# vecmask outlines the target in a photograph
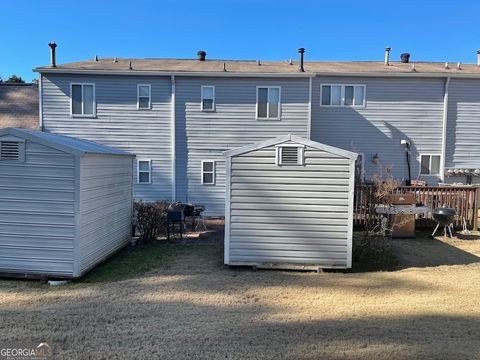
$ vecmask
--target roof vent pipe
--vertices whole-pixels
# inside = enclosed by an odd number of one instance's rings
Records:
[[[305,72],[304,67],[304,58],[305,48],[300,48],[299,47],[298,52],[300,55],[300,59],[299,72]]]
[[[57,44],[54,42],[50,43],[48,45],[51,49],[51,62],[50,66],[52,67],[56,67],[56,50]]]
[[[480,68],[480,49],[478,50],[477,51],[477,66],[479,66]]]
[[[205,51],[201,50],[200,49],[197,53],[198,59],[200,61],[205,61],[206,59],[206,57],[207,53]]]
[[[402,63],[409,63],[410,55],[409,53],[403,53],[400,55],[400,59]]]
[[[387,67],[389,64],[389,60],[390,52],[391,48],[390,47],[386,47],[385,50],[385,57],[384,62]]]

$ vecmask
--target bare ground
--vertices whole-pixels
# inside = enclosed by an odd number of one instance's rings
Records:
[[[103,284],[80,284],[54,288],[29,282],[13,281],[0,281],[0,335],[3,343],[15,340],[46,340],[60,359],[285,359],[480,359],[480,241],[474,237],[464,240],[399,240],[392,243],[400,262],[400,270],[389,272],[352,273],[333,272],[309,273],[278,271],[253,271],[247,268],[228,268],[222,265],[222,246],[206,243],[207,251],[186,253],[176,259],[172,265],[134,279]],[[164,246],[186,246],[190,245],[167,244]]]

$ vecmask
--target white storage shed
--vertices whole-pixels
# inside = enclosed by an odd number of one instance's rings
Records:
[[[110,255],[131,241],[132,199],[132,173],[134,157],[128,153],[88,141],[36,131],[9,128],[0,130],[0,273],[5,275],[77,278]]]
[[[357,154],[291,135],[286,135],[225,152],[227,160],[227,182],[225,228],[225,249],[224,258],[225,264],[294,269],[350,268],[352,263],[353,202],[354,192],[355,164]]]

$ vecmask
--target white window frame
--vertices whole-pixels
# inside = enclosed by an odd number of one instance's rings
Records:
[[[151,93],[151,85],[149,84],[137,84],[137,110],[149,110],[152,108]],[[144,96],[140,96],[140,89],[141,85],[143,87],[148,87],[149,91],[148,100],[148,107],[144,108],[140,108],[140,97],[146,97]]]
[[[211,85],[202,85],[201,88],[201,110],[204,112],[214,112],[216,108],[215,93],[215,86]],[[205,109],[204,106],[203,100],[209,98],[205,98],[204,95],[204,89],[206,88],[211,88],[213,89],[212,104],[212,109]]]
[[[282,105],[281,96],[281,86],[256,86],[256,120],[261,120],[259,121],[266,120],[281,120],[281,103]],[[270,89],[278,89],[279,91],[278,115],[277,117],[270,117],[269,114],[268,97]],[[268,89],[267,98],[267,117],[259,117],[258,114],[258,105],[259,105],[258,101],[259,89],[266,89],[264,88]]]
[[[137,184],[142,184],[147,185],[152,183],[152,160],[150,159],[137,159]],[[140,172],[142,172],[143,173],[147,171],[140,171],[140,162],[148,162],[149,167],[148,169],[149,177],[149,181],[147,182],[140,182]]]
[[[322,83],[324,84],[320,84],[320,106],[323,107],[342,107],[365,108],[366,106],[366,85],[364,84],[342,84]],[[323,86],[329,86],[331,87],[336,86],[340,86],[341,88],[341,101],[340,105],[333,105],[331,104],[327,105],[323,105],[322,103],[323,93],[322,95],[323,90]],[[354,97],[353,99],[355,103],[355,87],[363,87],[364,89],[364,93],[363,104],[359,105],[345,105],[345,87],[347,87],[348,86],[353,86],[354,88]],[[330,98],[330,103],[331,101],[331,96]]]
[[[276,157],[275,162],[277,166],[304,166],[305,164],[305,158],[304,154],[305,150],[305,146],[300,144],[278,144],[280,145],[276,145]],[[282,148],[284,148],[285,147],[296,147],[297,149],[297,164],[283,164],[282,161]]]
[[[80,117],[91,118],[96,117],[97,112],[96,105],[96,92],[95,83],[83,83],[74,82],[70,83],[70,116],[73,117]],[[83,87],[85,86],[93,86],[93,114],[84,114],[84,94]],[[74,114],[73,111],[73,85],[77,85],[81,86],[82,100],[82,114]]]
[[[216,179],[216,161],[214,160],[202,160],[201,163],[201,184],[206,185],[215,185]],[[204,180],[204,174],[207,173],[212,173],[212,182],[210,183],[205,183]],[[213,164],[212,169],[212,171],[204,171],[204,163],[211,163]]]
[[[441,155],[437,153],[421,153],[418,158],[419,166],[419,176],[440,176],[441,166]],[[422,156],[430,156],[429,167],[429,173],[427,174],[422,173]],[[431,173],[432,165],[432,160],[433,156],[437,156],[440,157],[439,172],[437,173]]]

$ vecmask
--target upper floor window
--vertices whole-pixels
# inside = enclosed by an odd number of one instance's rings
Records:
[[[288,165],[304,165],[304,146],[296,144],[286,144],[284,145],[280,145],[276,147],[276,164],[281,166]]]
[[[137,175],[138,183],[141,184],[150,184],[151,182],[151,160],[143,160],[139,159],[137,162]]]
[[[321,86],[321,106],[352,106],[365,107],[365,93],[366,85],[346,85],[326,84]]]
[[[95,88],[94,84],[71,84],[71,114],[77,116],[95,116],[96,109],[95,108]]]
[[[280,87],[257,87],[257,119],[269,119],[276,120],[280,119],[280,96],[281,91]]]
[[[425,175],[439,175],[440,171],[440,155],[420,155],[420,174]]]
[[[201,89],[201,97],[202,111],[214,111],[215,109],[215,87],[213,86],[202,86]]]
[[[150,109],[151,107],[151,85],[147,84],[138,84],[137,87],[137,108],[140,109]]]

